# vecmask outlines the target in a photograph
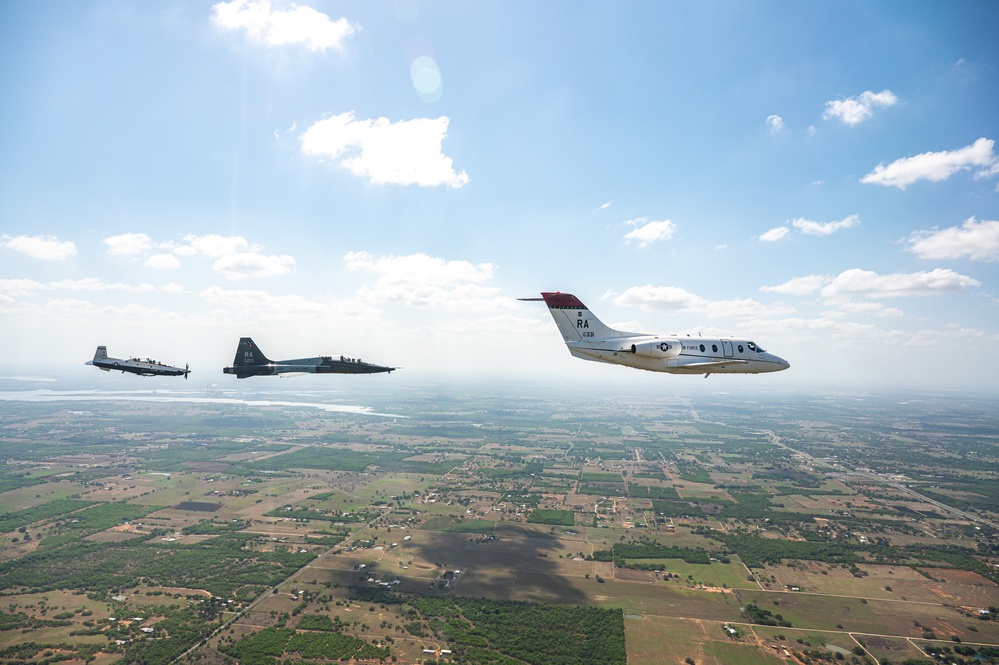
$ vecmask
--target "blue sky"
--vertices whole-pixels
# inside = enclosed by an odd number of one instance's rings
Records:
[[[695,378],[654,375],[571,359],[543,305],[514,300],[552,289],[575,293],[608,323],[646,332],[748,336],[792,363],[789,372],[753,377],[712,377],[720,386],[797,385],[995,388],[999,356],[999,51],[994,36],[999,10],[995,2],[632,2],[226,2],[97,2],[0,3],[0,336],[8,351],[0,372],[95,372],[82,366],[99,343],[118,356],[143,355],[193,367],[193,378],[221,379],[240,336],[251,335],[272,358],[341,354],[404,367],[410,378],[463,375],[679,384]]]

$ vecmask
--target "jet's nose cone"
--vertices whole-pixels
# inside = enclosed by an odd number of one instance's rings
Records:
[[[774,357],[779,367],[779,371],[785,370],[790,367],[790,363],[782,358]]]

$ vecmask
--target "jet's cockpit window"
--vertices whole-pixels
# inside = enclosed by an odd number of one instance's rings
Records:
[[[766,351],[761,347],[760,347],[753,342],[748,342],[747,345],[750,350],[759,353],[763,353]]]

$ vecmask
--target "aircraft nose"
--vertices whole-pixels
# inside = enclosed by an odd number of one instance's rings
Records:
[[[779,366],[779,371],[787,369],[790,367],[790,363],[782,358],[775,356],[775,360]]]

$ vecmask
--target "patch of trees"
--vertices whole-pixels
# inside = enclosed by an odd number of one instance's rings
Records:
[[[348,471],[361,472],[369,466],[378,463],[386,453],[376,452],[365,452],[327,446],[310,446],[255,462],[247,463],[246,468],[252,471],[271,470],[285,471],[290,469],[315,468]]]
[[[203,445],[203,439],[195,436],[188,440],[173,439],[168,447],[133,448],[128,453],[146,461],[143,465],[154,471],[163,472],[180,472],[188,469],[188,463],[214,461],[228,454],[245,452],[247,446],[238,439],[227,441],[226,436],[242,437],[246,434],[244,430],[235,430],[228,432],[221,428],[212,426],[211,445]],[[158,416],[151,424],[147,431],[170,431],[176,434],[189,431],[197,431],[198,422],[186,418],[173,418]],[[129,419],[129,430],[142,429],[142,423]],[[272,414],[269,419],[271,425],[277,414]],[[262,424],[259,420],[256,425]]]
[[[796,495],[817,496],[850,496],[850,494],[839,489],[823,489],[820,487],[809,487],[781,485],[776,485],[775,490],[782,496]]]
[[[771,626],[791,627],[793,625],[784,619],[780,614],[774,614],[769,610],[764,609],[754,604],[750,603],[745,606],[744,611],[750,622],[755,624]]]
[[[679,500],[680,498],[675,489],[671,487],[657,486],[648,486],[629,483],[627,485],[628,494],[632,497],[664,500]]]
[[[784,559],[797,559],[817,561],[854,567],[865,560],[859,553],[873,554],[876,562],[891,562],[912,566],[947,567],[974,572],[999,583],[999,572],[979,560],[970,549],[952,545],[924,545],[920,544],[904,546],[885,545],[886,541],[864,545],[842,542],[820,541],[794,541],[764,538],[756,534],[726,533],[704,530],[701,534],[724,543],[730,551],[738,555],[748,567],[759,567],[765,563],[777,563]]]
[[[0,657],[4,662],[23,663],[30,662],[34,665],[46,665],[58,661],[73,660],[76,656],[76,647],[67,643],[49,644],[42,644],[33,641],[10,646],[0,650]],[[50,656],[34,661],[35,656],[48,652]],[[96,652],[96,648],[90,648],[87,653],[91,655]],[[58,654],[52,654],[56,650],[61,652]],[[80,657],[87,658],[81,653]]]
[[[404,602],[403,597],[388,590],[382,587],[378,587],[351,585],[348,588],[350,598],[363,603],[391,605],[389,604],[400,604]]]
[[[617,483],[622,482],[622,476],[618,473],[590,472],[582,472],[580,478],[580,480],[584,482],[604,482]]]
[[[28,476],[22,473],[0,473],[0,493],[2,493],[47,482],[45,478]],[[21,451],[16,454],[12,454],[11,457],[19,456]]]
[[[250,586],[260,591],[279,582],[314,558],[316,554],[287,551],[263,552],[253,550],[251,546],[263,540],[260,536],[240,533],[229,533],[197,543],[164,543],[157,538],[146,541],[132,540],[113,543],[100,543],[77,539],[57,547],[41,548],[18,559],[0,564],[0,589],[23,587],[45,591],[56,589],[77,589],[99,592],[135,586],[141,577],[151,584],[207,590],[216,596],[229,597],[240,588]]]
[[[528,478],[532,475],[527,471],[526,467],[505,468],[501,467],[484,467],[476,470],[476,473],[481,477],[492,480],[508,480],[524,478]]]
[[[375,646],[355,637],[336,632],[300,632],[287,628],[269,627],[248,636],[235,643],[220,646],[219,650],[239,661],[241,665],[273,665],[277,658],[287,653],[309,659],[346,660],[383,659],[390,655],[389,649]]]
[[[364,523],[378,517],[380,513],[359,511],[348,513],[336,510],[328,511],[313,510],[303,506],[285,506],[266,512],[265,516],[279,517],[290,519],[299,519],[334,522],[355,523]]]
[[[752,475],[752,479],[778,480],[790,482],[801,488],[818,488],[820,484],[818,479],[806,472],[797,469],[785,467],[777,467],[756,471]]]
[[[495,521],[483,519],[472,519],[463,521],[448,527],[442,530],[449,532],[482,534],[491,535],[495,529]]]
[[[0,532],[9,532],[42,520],[48,520],[72,513],[93,505],[95,502],[70,499],[56,499],[34,507],[0,515]]]
[[[284,648],[286,652],[299,654],[303,658],[311,659],[346,660],[353,658],[358,660],[387,658],[390,654],[389,649],[369,644],[359,638],[337,632],[327,633],[300,632],[293,635]]]
[[[614,561],[618,567],[627,567],[624,559],[680,559],[688,563],[697,564],[710,564],[710,558],[706,550],[675,546],[667,546],[656,543],[617,543],[612,546],[612,550],[598,550],[593,553],[592,558],[597,561]]]
[[[617,482],[590,482],[580,481],[578,486],[577,493],[585,495],[608,496],[626,496],[626,486],[623,481]]]
[[[499,500],[502,502],[507,502],[534,507],[538,505],[543,498],[543,494],[538,492],[508,492]]]
[[[219,523],[213,522],[209,520],[201,520],[197,524],[187,526],[182,529],[181,533],[185,535],[219,535],[239,531],[250,526],[249,520],[236,520]]]
[[[203,639],[208,637],[217,624],[206,622],[193,605],[179,609],[171,606],[157,606],[152,609],[153,613],[164,617],[154,625],[156,631],[152,636],[135,637],[126,647],[126,653],[120,663],[133,663],[137,665],[165,665],[172,662],[180,655]]]
[[[275,658],[283,654],[287,643],[295,633],[294,629],[269,627],[241,639],[235,643],[220,646],[219,651],[235,658],[242,665],[271,665],[275,664]]]
[[[0,632],[11,630],[28,630],[47,627],[58,627],[71,625],[70,621],[62,619],[41,619],[30,616],[24,613],[8,613],[0,610]]]
[[[764,538],[754,534],[750,535],[710,531],[704,535],[725,543],[729,550],[739,555],[745,565],[751,567],[759,567],[766,563],[778,563],[783,559],[801,559],[837,563],[855,564],[863,561],[850,546],[841,543],[809,542]]]
[[[712,481],[708,472],[695,463],[679,461],[677,461],[677,467],[680,473],[680,477],[683,481],[698,483],[710,484]]]
[[[666,476],[662,468],[658,466],[648,466],[632,472],[632,478],[644,478],[651,479],[666,480]]]
[[[162,509],[165,506],[153,506],[132,504],[122,501],[93,505],[73,514],[71,521],[64,521],[59,524],[57,531],[66,532],[74,532],[74,537],[79,538],[140,518]]]
[[[525,662],[531,665],[567,665],[584,662],[620,665],[626,664],[623,611],[588,607],[574,607],[460,597],[443,598],[415,597],[409,602],[420,616],[447,640],[457,659],[468,662],[495,663]]]

